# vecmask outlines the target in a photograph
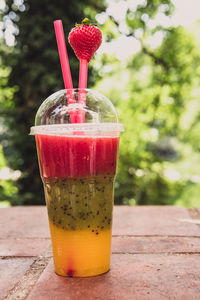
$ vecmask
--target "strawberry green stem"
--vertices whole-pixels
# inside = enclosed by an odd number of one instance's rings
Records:
[[[86,25],[90,25],[91,21],[89,20],[91,19],[85,18],[82,20],[82,24]]]

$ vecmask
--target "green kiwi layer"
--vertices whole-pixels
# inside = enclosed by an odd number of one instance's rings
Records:
[[[49,217],[55,225],[65,230],[69,230],[88,229],[98,234],[99,230],[107,229],[111,227],[112,219],[113,197],[113,185],[114,177],[112,176],[106,175],[104,176],[99,176],[74,179],[67,178],[63,179],[49,179],[44,181],[44,185],[45,195]]]

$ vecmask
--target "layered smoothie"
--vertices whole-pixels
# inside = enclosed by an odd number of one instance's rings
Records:
[[[73,276],[77,277],[98,275],[109,270],[110,266],[111,239],[112,231],[113,186],[116,169],[118,151],[119,137],[105,136],[101,137],[80,135],[64,136],[36,135],[36,140],[41,176],[43,180],[51,234],[55,268],[56,273],[63,276]]]

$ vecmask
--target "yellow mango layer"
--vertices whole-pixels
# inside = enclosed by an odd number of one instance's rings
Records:
[[[53,253],[54,259],[55,271],[58,275],[65,276],[82,277],[86,277],[98,275],[107,272],[110,268],[111,241],[111,237],[112,233],[110,229],[101,230],[92,232],[91,229],[88,229],[68,231],[56,226],[49,220],[52,243]]]

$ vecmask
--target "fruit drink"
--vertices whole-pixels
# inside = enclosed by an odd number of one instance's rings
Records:
[[[36,141],[41,175],[44,185],[45,195],[48,213],[54,258],[55,272],[60,275],[65,276],[83,277],[97,275],[108,271],[110,267],[110,259],[112,227],[113,189],[113,185],[116,169],[118,151],[119,137],[105,136],[100,137],[94,136],[75,135],[73,136],[42,135],[36,134]]]

